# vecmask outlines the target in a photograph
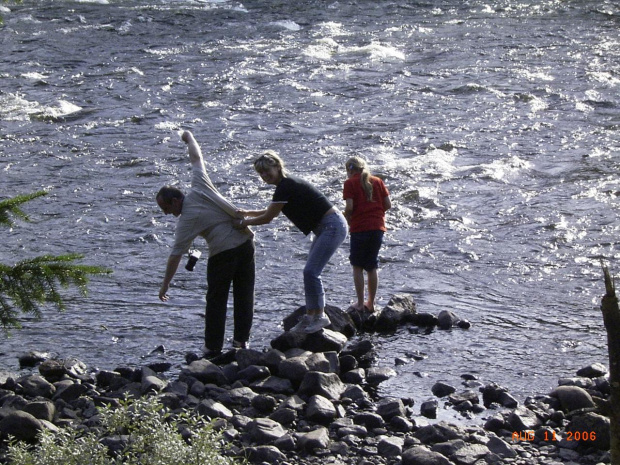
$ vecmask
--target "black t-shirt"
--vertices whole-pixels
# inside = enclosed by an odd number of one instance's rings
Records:
[[[305,180],[293,177],[284,177],[277,186],[274,193],[272,201],[275,203],[285,203],[282,211],[287,218],[307,236],[318,225],[325,213],[333,207],[332,203],[316,188]]]

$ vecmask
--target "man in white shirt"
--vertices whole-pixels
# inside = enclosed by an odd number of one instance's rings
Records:
[[[167,292],[183,255],[187,253],[195,238],[200,235],[207,241],[209,252],[207,268],[207,291],[205,319],[205,355],[210,357],[219,354],[223,348],[228,297],[231,285],[233,289],[234,327],[233,346],[237,348],[247,348],[252,324],[254,307],[255,251],[252,232],[247,228],[240,230],[233,227],[237,209],[219,193],[207,174],[200,148],[190,131],[183,131],[182,140],[187,143],[192,172],[191,191],[186,195],[176,187],[165,186],[158,192],[156,199],[159,206],[165,214],[172,214],[179,218],[175,234],[175,242],[168,259],[164,278],[159,291],[159,299],[165,302],[169,299]]]

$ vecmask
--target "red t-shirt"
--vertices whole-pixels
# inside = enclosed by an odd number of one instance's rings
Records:
[[[390,195],[384,183],[380,178],[373,176],[369,179],[373,186],[373,202],[368,201],[362,187],[360,174],[355,174],[344,182],[343,199],[353,199],[353,211],[350,219],[349,228],[351,233],[358,232],[376,230],[386,231],[385,222],[385,212],[383,206],[384,198]]]

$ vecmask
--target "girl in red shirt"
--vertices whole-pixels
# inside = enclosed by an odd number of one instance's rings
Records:
[[[365,161],[359,157],[352,157],[345,164],[348,179],[344,182],[343,196],[346,202],[344,214],[349,224],[350,234],[350,260],[353,270],[353,276],[358,303],[352,306],[361,311],[365,306],[370,312],[374,312],[374,305],[378,284],[378,255],[386,229],[385,224],[385,211],[392,207],[388,190],[380,178],[372,176]],[[368,276],[368,300],[364,301],[364,270]]]

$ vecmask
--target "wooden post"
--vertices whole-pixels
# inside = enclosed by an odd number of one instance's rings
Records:
[[[610,445],[611,465],[620,465],[620,311],[613,281],[606,266],[603,266],[605,281],[606,292],[602,299],[601,309],[607,334],[609,359],[609,377],[611,389],[610,406],[610,418],[611,440]]]

